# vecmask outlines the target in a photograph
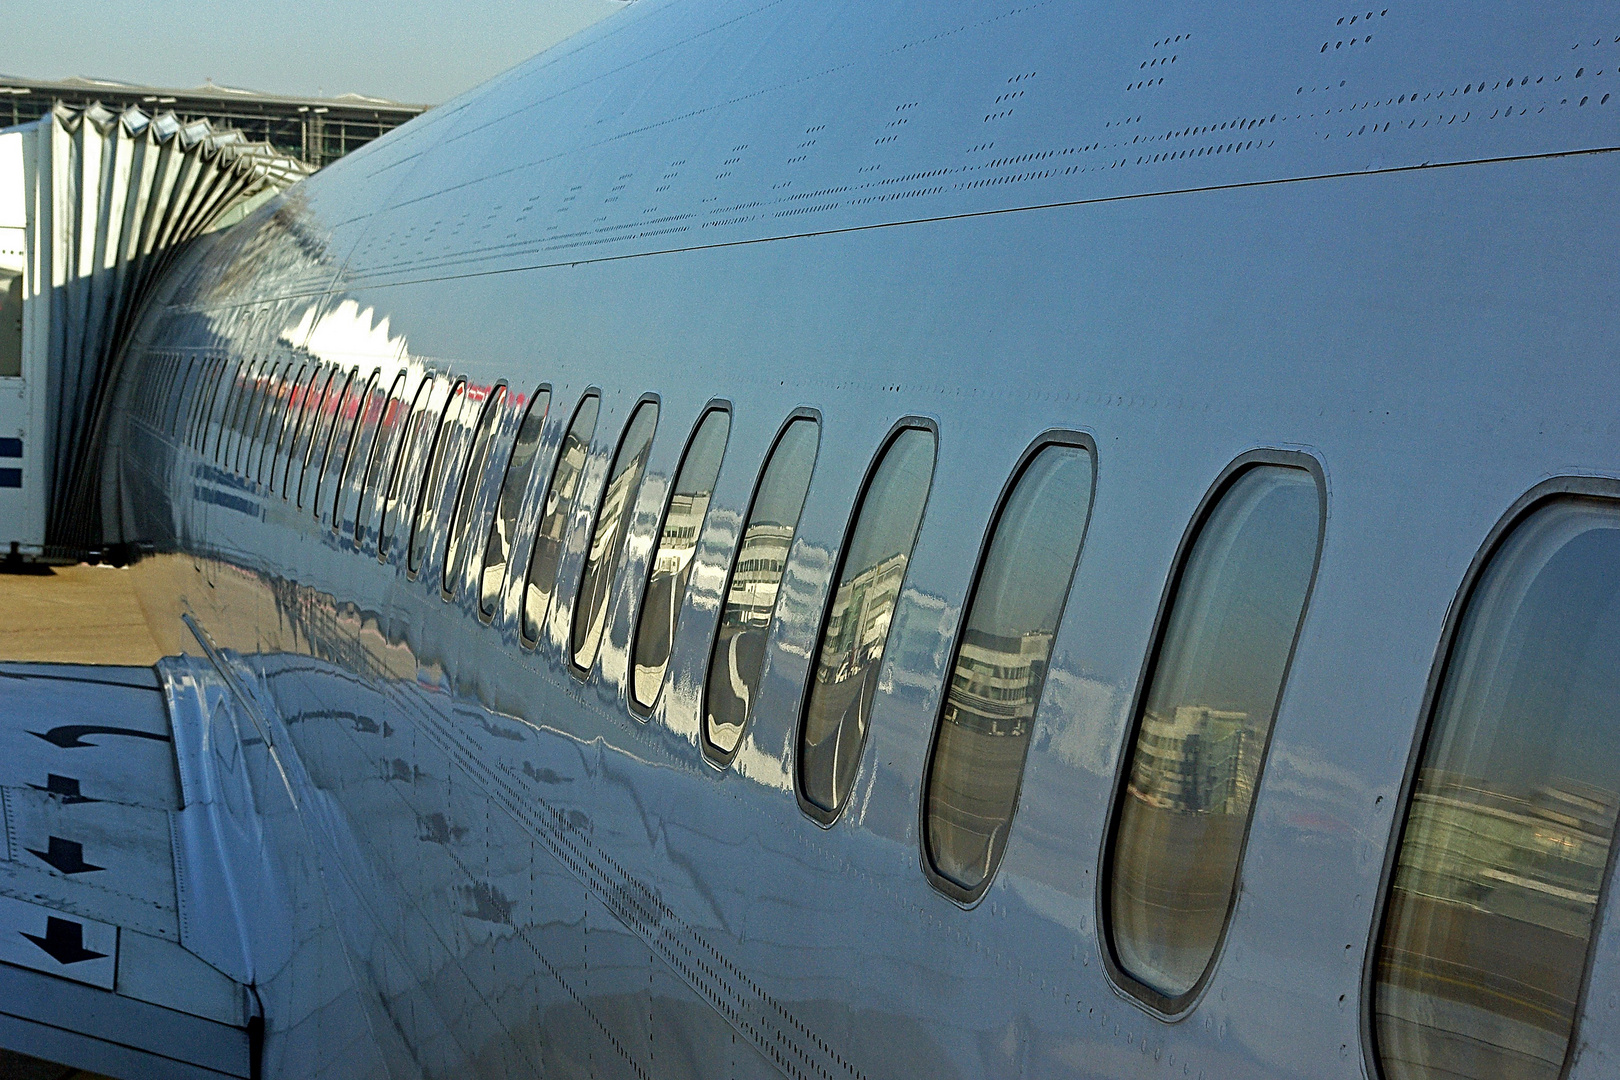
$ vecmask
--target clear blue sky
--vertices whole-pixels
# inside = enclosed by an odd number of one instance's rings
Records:
[[[625,6],[617,0],[547,0],[446,3],[441,0],[356,0],[335,4],[288,0],[271,3],[224,3],[217,0],[150,0],[144,3],[86,3],[81,0],[21,0],[7,9],[0,38],[0,74],[49,80],[82,75],[167,87],[192,87],[211,77],[214,82],[275,93],[330,96],[352,92],[414,103],[438,104],[478,84]]]

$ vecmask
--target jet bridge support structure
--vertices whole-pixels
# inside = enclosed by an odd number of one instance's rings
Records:
[[[98,104],[75,110],[59,104],[47,117],[0,132],[0,557],[76,561],[100,548],[98,476],[103,422],[128,335],[162,270],[197,236],[227,226],[312,171],[308,165],[231,130],[214,130],[205,120],[184,125],[168,112],[151,118],[133,106],[116,115]]]

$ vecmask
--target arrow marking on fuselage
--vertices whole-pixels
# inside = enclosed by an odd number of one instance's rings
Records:
[[[61,748],[92,747],[100,744],[81,741],[85,736],[106,735],[121,735],[169,742],[170,736],[126,728],[98,725],[63,725],[50,729],[47,733],[31,732],[30,733]]]
[[[48,916],[46,933],[43,937],[23,932],[23,936],[34,943],[59,963],[69,965],[88,960],[101,958],[108,955],[86,949],[83,944],[83,923]]]
[[[64,804],[75,804],[101,801],[82,794],[79,779],[61,776],[56,774],[48,774],[46,785],[29,784],[31,788],[59,797]]]
[[[101,870],[105,867],[87,863],[83,856],[83,848],[81,843],[54,836],[49,836],[47,851],[42,852],[36,849],[27,849],[31,853],[65,875]]]

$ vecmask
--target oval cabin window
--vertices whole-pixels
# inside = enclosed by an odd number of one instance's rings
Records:
[[[310,502],[313,516],[319,520],[322,491],[328,490],[327,473],[340,468],[347,449],[345,442],[345,430],[352,430],[351,417],[357,419],[360,406],[360,396],[363,386],[358,380],[359,368],[349,372],[340,395],[332,395],[324,402],[319,435],[320,445],[318,449],[313,478],[313,489]]]
[[[1320,490],[1311,470],[1266,464],[1247,467],[1230,478],[1202,518],[1180,564],[1160,630],[1117,808],[1108,874],[1108,916],[1115,961],[1147,1002],[1168,1013],[1179,1008],[1210,968],[1237,890],[1240,857],[1275,715],[1317,562],[1322,514]]]
[[[296,490],[296,504],[301,508],[304,504],[305,490],[312,460],[317,460],[320,451],[318,441],[323,409],[327,400],[341,385],[341,371],[329,365],[318,381],[318,389],[312,383],[312,389],[299,422],[300,428],[288,466],[289,476],[284,482],[284,488]],[[298,471],[296,481],[291,475],[295,465]]]
[[[1088,446],[1048,441],[1026,457],[994,520],[956,645],[925,781],[923,843],[931,882],[941,891],[964,904],[976,901],[989,885],[1004,850],[1014,814],[1026,754],[1057,628],[1078,560],[1089,516],[1093,489],[1093,455]]]
[[[485,549],[480,584],[480,609],[486,618],[493,617],[497,600],[506,575],[507,565],[514,544],[517,519],[533,467],[540,439],[549,410],[551,394],[548,386],[542,385],[535,391],[528,404],[508,461]]]
[[[760,476],[732,564],[706,681],[704,750],[715,762],[728,763],[738,748],[763,677],[769,633],[799,518],[807,495],[819,446],[819,422],[800,416],[789,421],[780,432]]]
[[[467,396],[466,380],[457,380],[453,386],[439,414],[428,456],[423,480],[418,490],[407,543],[407,570],[411,577],[418,575],[429,549],[434,517],[444,497],[454,437]]]
[[[635,635],[632,693],[633,702],[643,711],[652,708],[663,685],[698,543],[710,505],[729,434],[730,414],[725,408],[714,408],[703,414],[685,449],[664,514],[657,552],[653,558]]]
[[[1377,952],[1372,1008],[1378,1054],[1387,1080],[1552,1080],[1562,1074],[1572,1043],[1588,968],[1589,945],[1602,911],[1620,796],[1620,503],[1565,496],[1543,504],[1509,532],[1469,595],[1440,682],[1436,703],[1413,781]]]
[[[442,594],[447,600],[454,595],[463,575],[468,549],[467,534],[472,522],[472,513],[481,481],[493,451],[506,397],[506,385],[499,384],[485,391],[479,419],[476,425],[470,450],[458,487],[450,528],[447,533],[442,582]],[[474,391],[469,393],[469,405],[476,397]]]
[[[373,505],[377,500],[379,486],[391,452],[396,448],[395,440],[404,410],[404,393],[407,377],[403,371],[395,376],[388,395],[382,402],[380,416],[374,421],[375,429],[367,440],[368,448],[363,469],[360,473],[359,493],[355,509],[354,526],[354,537],[357,544],[364,542]]]
[[[541,512],[528,569],[522,606],[521,642],[531,649],[538,644],[543,624],[553,596],[562,555],[567,522],[589,452],[600,410],[600,396],[593,391],[584,396],[577,407],[559,450]]]
[[[606,627],[611,587],[623,558],[625,542],[657,424],[659,405],[653,401],[640,402],[628,422],[609,472],[609,476],[587,549],[586,562],[572,619],[571,649],[573,667],[582,672],[590,670]]]
[[[931,429],[907,427],[898,431],[882,450],[855,511],[853,526],[842,548],[822,631],[799,737],[797,760],[799,787],[808,815],[827,825],[841,812],[850,793],[866,736],[884,651],[931,485],[937,443]]]
[[[425,376],[419,383],[407,421],[389,472],[379,514],[378,541],[378,560],[386,560],[390,550],[399,512],[402,489],[410,462],[415,459],[424,428],[434,417],[429,407],[435,383],[431,376]]]

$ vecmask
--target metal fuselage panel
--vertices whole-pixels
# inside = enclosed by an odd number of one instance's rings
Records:
[[[546,1067],[557,1058],[620,1075],[1051,1075],[1364,1076],[1362,982],[1390,837],[1442,626],[1484,537],[1521,494],[1553,475],[1618,475],[1615,203],[1620,147],[1620,13],[1357,12],[1324,8],[1127,14],[1080,9],[873,11],[645,2],[333,166],[194,255],[137,335],[136,350],[253,357],[291,341],[324,360],[552,389],[552,403],[512,562],[525,566],[543,480],[580,393],[600,387],[603,405],[558,579],[561,605],[536,651],[521,648],[516,587],[486,626],[469,583],[442,599],[443,512],[427,567],[411,580],[398,541],[386,563],[280,493],[224,481],[191,450],[126,417],[117,472],[142,533],[160,552],[139,566],[156,632],[195,652],[181,612],[256,678],[323,808],[310,835],[349,865],[331,903],[398,1069]],[[1277,719],[1227,935],[1202,996],[1179,1023],[1155,1018],[1110,984],[1098,935],[1098,864],[1143,663],[1174,556],[1194,511],[1228,462],[1255,448],[1302,450],[1322,463],[1328,508],[1320,570]],[[1097,444],[1095,508],[1055,648],[1005,859],[983,903],[964,910],[931,888],[919,867],[918,808],[926,756],[969,581],[997,496],[1030,441],[1053,427],[1086,432]],[[791,759],[809,658],[858,486],[885,433],[906,414],[938,422],[938,462],[849,811],[825,830],[798,811]],[[733,767],[717,772],[698,749],[702,684],[729,560],[761,461],[786,415],[804,406],[822,415],[821,449],[788,571],[755,715]],[[733,403],[731,434],[662,700],[645,722],[627,710],[628,643],[663,501],[690,428],[714,397]],[[569,672],[565,630],[591,518],[628,412],[650,391],[661,415],[599,661],[585,680]],[[1590,1008],[1574,1075],[1611,1054],[1615,1019]],[[1591,997],[1620,978],[1615,931],[1598,938]],[[500,470],[483,477],[472,532],[480,551]]]

